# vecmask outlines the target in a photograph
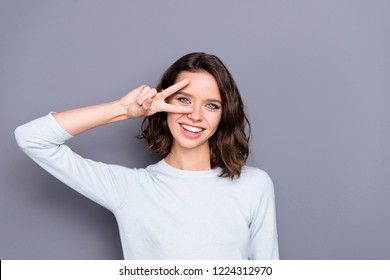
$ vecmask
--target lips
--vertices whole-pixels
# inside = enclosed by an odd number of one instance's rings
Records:
[[[185,124],[180,124],[182,128],[183,128],[187,131],[194,133],[198,133],[204,130],[204,129],[200,127],[192,126]]]
[[[200,136],[205,129],[201,127],[191,125],[183,123],[180,123],[180,127],[181,127],[184,134],[192,138]]]

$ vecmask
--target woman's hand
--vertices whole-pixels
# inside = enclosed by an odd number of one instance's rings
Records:
[[[119,101],[120,103],[126,111],[129,118],[135,118],[149,116],[159,112],[186,113],[190,113],[194,110],[189,107],[183,107],[170,104],[166,103],[165,99],[169,96],[183,88],[190,83],[189,79],[185,79],[177,83],[158,93],[155,88],[151,88],[147,85],[143,85],[129,92],[126,96],[122,97]]]

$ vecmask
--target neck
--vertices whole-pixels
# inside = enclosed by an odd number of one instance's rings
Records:
[[[174,145],[171,151],[164,160],[173,167],[184,170],[194,171],[209,170],[211,169],[210,160],[210,152],[209,147],[202,149],[182,149],[184,148],[179,149]]]

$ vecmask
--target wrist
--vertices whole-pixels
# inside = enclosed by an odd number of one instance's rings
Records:
[[[115,114],[114,121],[129,119],[130,118],[128,114],[128,110],[125,105],[122,104],[121,100],[117,100],[117,101],[112,102],[114,111],[114,116]]]

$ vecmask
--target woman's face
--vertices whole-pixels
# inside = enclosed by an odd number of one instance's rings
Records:
[[[207,72],[197,72],[195,73],[184,71],[178,75],[175,83],[187,78],[191,81],[188,85],[170,97],[169,103],[180,106],[188,106],[193,108],[193,112],[189,114],[173,113],[168,113],[167,118],[168,126],[173,137],[173,144],[172,149],[184,148],[185,149],[205,149],[209,150],[208,140],[216,131],[222,115],[222,104],[221,97],[217,83],[213,76]]]

